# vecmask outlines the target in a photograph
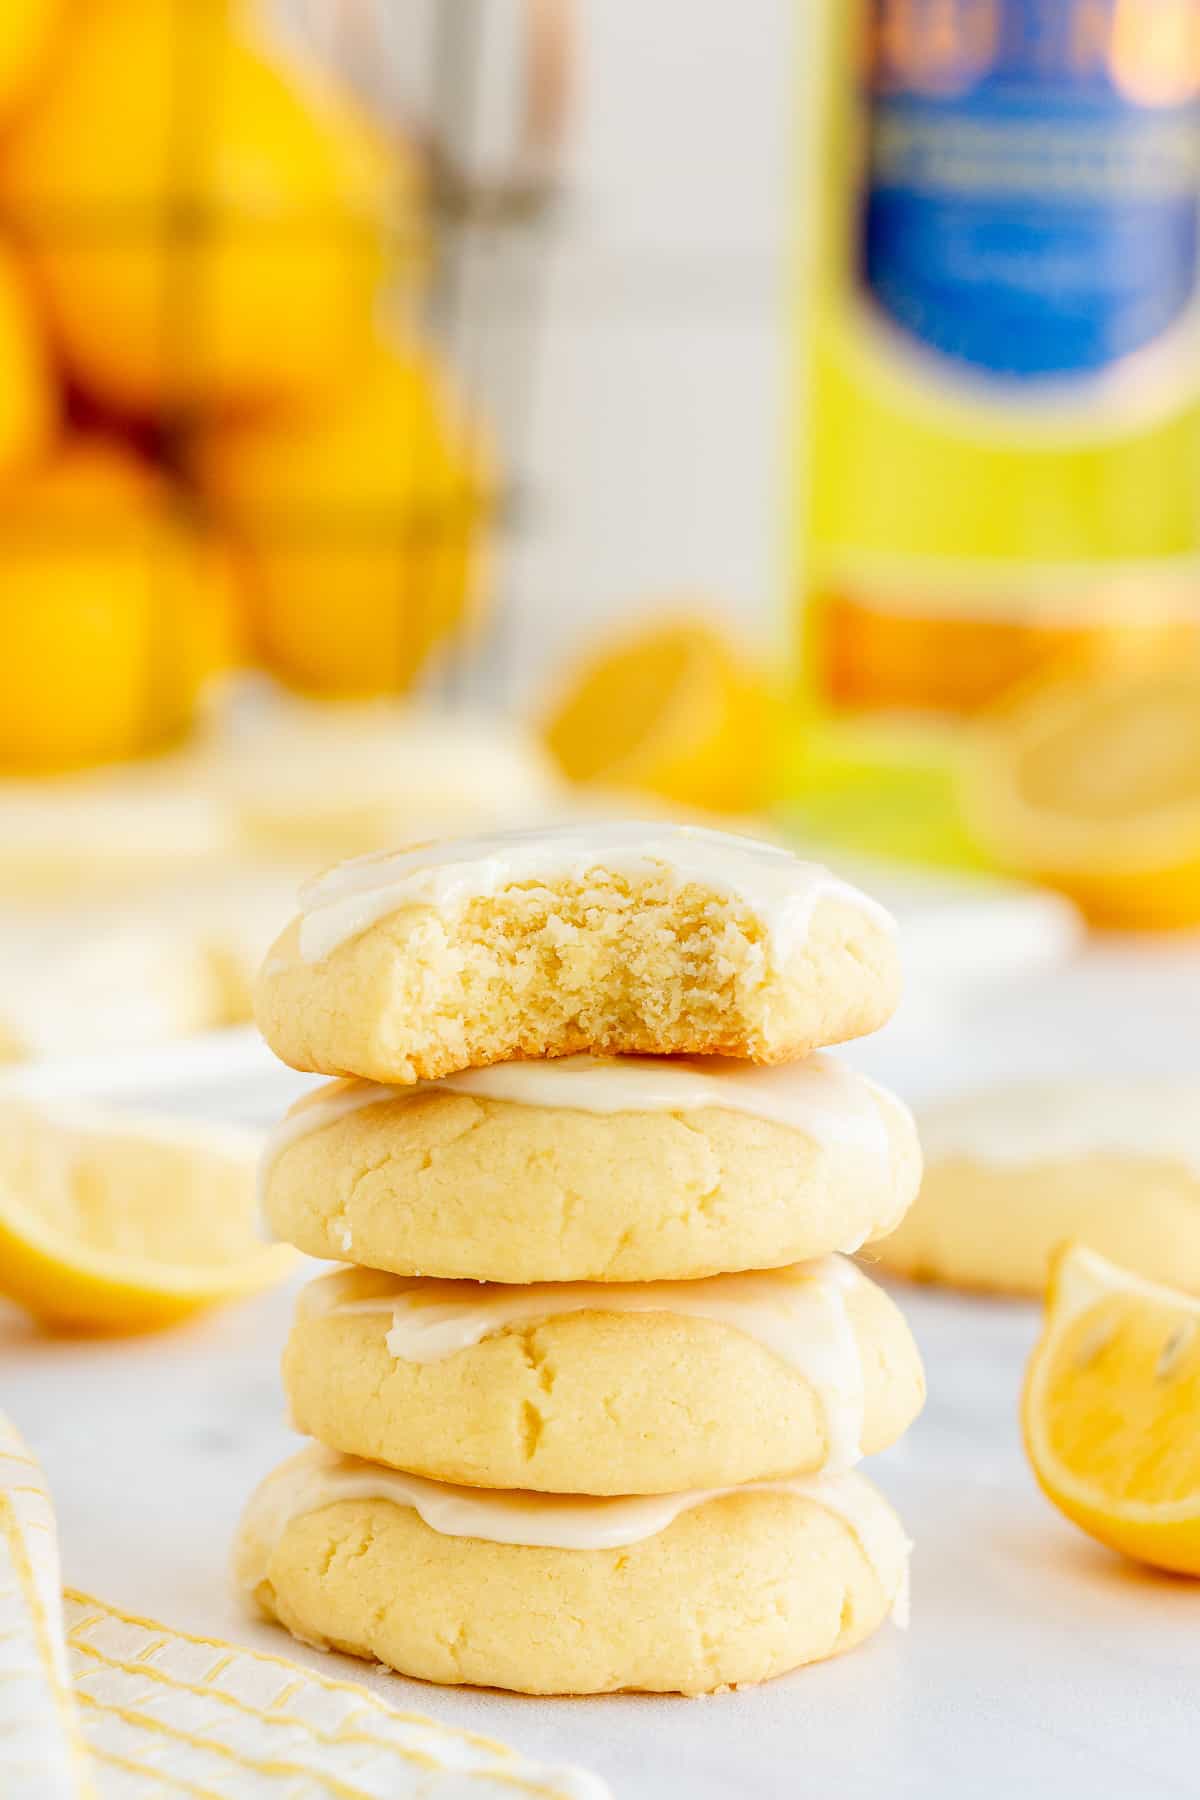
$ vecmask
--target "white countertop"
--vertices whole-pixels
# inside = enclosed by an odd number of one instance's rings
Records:
[[[858,1653],[753,1690],[701,1700],[630,1698],[551,1702],[412,1684],[347,1661],[343,1671],[406,1706],[498,1735],[545,1760],[575,1760],[604,1774],[621,1800],[772,1800],[800,1793],[851,1800],[1026,1794],[1119,1800],[1195,1794],[1196,1629],[1200,1592],[1191,1584],[1137,1570],[1087,1542],[1039,1497],[1020,1451],[1015,1418],[1019,1373],[1037,1323],[1034,1308],[901,1292],[927,1360],[931,1397],[924,1417],[896,1450],[870,1464],[915,1537],[913,1622],[907,1635],[888,1625]],[[291,1303],[286,1291],[151,1339],[86,1344],[38,1339],[14,1313],[0,1320],[3,1400],[43,1460],[57,1501],[66,1581],[147,1617],[330,1665],[270,1628],[247,1620],[227,1588],[226,1556],[240,1506],[257,1479],[296,1444],[283,1421],[277,1362]]]
[[[1040,1498],[1018,1444],[1017,1407],[1021,1369],[1037,1328],[1036,1308],[897,1288],[926,1356],[930,1403],[902,1445],[866,1466],[895,1502],[915,1540],[913,1625],[906,1635],[889,1625],[857,1653],[751,1691],[696,1700],[621,1697],[553,1702],[419,1685],[348,1662],[340,1668],[406,1706],[499,1735],[543,1759],[576,1761],[606,1776],[620,1800],[792,1800],[958,1800],[961,1795],[1143,1800],[1196,1794],[1196,1640],[1200,1587],[1131,1566],[1091,1544]],[[285,1290],[149,1339],[101,1342],[42,1338],[17,1313],[0,1312],[0,1401],[44,1461],[57,1504],[67,1583],[180,1627],[335,1665],[242,1615],[226,1581],[227,1551],[239,1510],[252,1485],[295,1444],[284,1422],[277,1362],[292,1302]],[[967,1085],[976,1075],[1081,1069],[1200,1067],[1200,949],[1176,945],[1138,951],[1119,945],[1096,949],[1059,974],[1012,982],[957,1017],[920,1014],[854,1055],[909,1095]],[[222,1083],[217,1070],[188,1095],[195,1110],[269,1118],[297,1080],[279,1071]]]

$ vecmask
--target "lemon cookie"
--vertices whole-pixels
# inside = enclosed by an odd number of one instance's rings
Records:
[[[280,694],[231,722],[219,765],[219,782],[249,843],[266,852],[331,861],[446,832],[487,829],[543,816],[562,800],[563,786],[549,756],[534,735],[513,722],[460,711],[441,712],[389,701],[317,702]]]
[[[908,1547],[900,1524],[880,1495],[857,1475],[815,1475],[739,1489],[626,1499],[586,1499],[456,1488],[313,1448],[274,1471],[252,1499],[240,1527],[234,1565],[239,1586],[303,1642],[377,1660],[403,1673],[448,1684],[487,1685],[534,1693],[595,1693],[628,1689],[693,1693],[762,1680],[850,1648],[870,1634],[905,1597]]]
[[[538,1058],[579,1052],[728,1053],[776,1063],[877,1029],[892,1013],[898,994],[896,945],[889,915],[854,888],[777,846],[694,827],[627,822],[555,828],[444,842],[345,863],[301,889],[301,914],[275,943],[259,978],[256,1015],[267,1042],[283,1060],[301,1069],[405,1083],[518,1057]]]
[[[0,903],[0,1062],[90,1055],[160,1043],[201,1032],[217,1022],[219,994],[214,974],[195,936],[141,900]]]
[[[21,901],[69,901],[130,894],[146,882],[185,870],[195,872],[237,848],[235,822],[211,785],[207,751],[190,749],[123,764],[30,780],[0,779],[0,897]]]
[[[913,1120],[898,1101],[827,1056],[773,1069],[729,1059],[580,1058],[492,1065],[401,1090],[357,1081],[323,1087],[294,1108],[268,1146],[261,1175],[265,1215],[274,1233],[313,1255],[403,1274],[509,1282],[678,1280],[780,1265],[859,1247],[894,1226],[916,1192],[920,1159]]]
[[[1078,1239],[1138,1274],[1200,1293],[1200,1086],[1194,1080],[1107,1080],[1010,1085],[928,1109],[920,1122],[927,1169],[919,1197],[897,1231],[872,1253],[884,1267],[910,1277],[993,1291],[1040,1295],[1045,1289],[1051,1255],[1066,1239]]]
[[[153,885],[141,891],[136,908],[125,907],[141,930],[151,923],[169,929],[203,959],[209,977],[212,1011],[209,1026],[248,1023],[253,1017],[253,987],[263,954],[291,913],[298,866],[242,854],[216,862],[204,872]]]
[[[284,1380],[295,1427],[330,1447],[440,1479],[479,1486],[599,1495],[651,1493],[737,1483],[852,1464],[895,1441],[915,1418],[924,1396],[920,1358],[898,1309],[853,1264],[833,1256],[815,1264],[682,1283],[505,1285],[405,1280],[361,1268],[319,1278],[302,1293],[284,1359]]]

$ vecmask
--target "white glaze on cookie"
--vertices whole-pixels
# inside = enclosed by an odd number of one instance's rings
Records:
[[[681,885],[695,884],[743,901],[762,921],[776,958],[783,962],[803,943],[818,902],[833,897],[854,906],[877,925],[894,926],[886,910],[821,865],[803,861],[784,848],[755,839],[692,826],[626,821],[540,828],[449,840],[349,860],[308,883],[301,891],[300,955],[308,963],[318,962],[392,913],[409,906],[426,906],[449,912],[511,886],[583,881],[597,872],[636,878],[666,871]]]
[[[464,1488],[388,1468],[315,1446],[270,1476],[251,1501],[242,1528],[242,1543],[253,1542],[261,1551],[261,1565],[241,1561],[241,1577],[250,1592],[267,1576],[266,1561],[292,1521],[344,1500],[380,1500],[414,1509],[428,1528],[444,1536],[470,1538],[507,1545],[578,1551],[600,1551],[627,1547],[659,1535],[685,1512],[733,1494],[775,1492],[795,1495],[831,1513],[847,1527],[883,1587],[893,1587],[893,1614],[899,1624],[907,1623],[907,1567],[897,1582],[889,1581],[888,1569],[894,1558],[891,1516],[869,1484],[854,1473],[824,1474],[745,1484],[739,1487],[630,1498],[595,1498]]]
[[[307,1288],[302,1305],[309,1311],[392,1316],[386,1347],[397,1360],[422,1364],[450,1356],[514,1325],[553,1319],[577,1312],[650,1313],[706,1318],[729,1326],[763,1345],[809,1382],[822,1405],[826,1427],[826,1471],[847,1469],[860,1460],[865,1400],[863,1368],[856,1334],[847,1309],[848,1294],[866,1278],[843,1258],[834,1256],[778,1270],[722,1275],[693,1281],[608,1284],[579,1283],[505,1284],[395,1278],[385,1291],[360,1300],[341,1298],[355,1278],[332,1274]]]
[[[435,1081],[396,1087],[360,1080],[333,1081],[303,1098],[277,1126],[265,1146],[260,1179],[263,1186],[276,1160],[292,1144],[358,1110],[427,1093],[445,1092],[505,1102],[610,1115],[629,1112],[689,1113],[708,1108],[737,1112],[794,1129],[823,1146],[840,1145],[877,1157],[886,1169],[891,1142],[874,1083],[829,1056],[814,1054],[793,1064],[765,1066],[723,1057],[594,1057],[587,1054],[562,1058],[508,1062],[459,1072]],[[857,1243],[840,1246],[851,1253],[861,1247]]]
[[[921,1120],[921,1136],[927,1163],[955,1159],[1006,1166],[1073,1160],[1096,1154],[1179,1162],[1200,1177],[1200,1079],[1109,1079],[1033,1082],[1002,1086],[930,1108]]]

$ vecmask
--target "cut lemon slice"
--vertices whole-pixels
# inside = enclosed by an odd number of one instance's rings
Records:
[[[752,812],[765,803],[776,741],[777,709],[768,681],[747,656],[720,631],[699,620],[681,619],[660,623],[601,652],[577,673],[548,719],[545,739],[565,774],[573,780],[647,792],[677,804],[723,812]]]
[[[62,1108],[5,1098],[0,1104],[0,1291],[53,1325],[135,1331],[165,1324],[192,1311],[252,1292],[281,1278],[298,1259],[291,1248],[264,1245],[257,1234],[256,1167],[260,1141],[256,1134],[200,1127],[194,1122],[145,1119],[78,1106]]]
[[[1163,928],[1200,923],[1200,663],[1186,659],[1176,665],[1121,669],[1080,667],[1025,684],[979,722],[964,765],[964,809],[972,836],[1004,865],[1045,880],[1071,894],[1096,923],[1120,927]]]
[[[1027,1452],[1043,1491],[1064,1514],[1096,1539],[1134,1558],[1170,1570],[1200,1576],[1200,1350],[1200,1301],[1129,1273],[1080,1245],[1061,1250],[1053,1266],[1044,1331],[1028,1367],[1021,1415]]]

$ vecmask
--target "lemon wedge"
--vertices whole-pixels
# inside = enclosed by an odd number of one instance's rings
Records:
[[[1176,664],[1119,669],[1080,666],[1024,685],[979,721],[964,763],[964,811],[973,837],[998,861],[1067,891],[1095,923],[1114,927],[1167,928],[1200,923],[1200,663],[1186,659]]]
[[[1027,1371],[1022,1410],[1025,1445],[1037,1479],[1050,1500],[1086,1533],[1127,1556],[1169,1570],[1200,1576],[1200,1373],[1200,1300],[1133,1275],[1085,1247],[1073,1244],[1060,1251],[1053,1266],[1044,1329]]]
[[[255,1134],[156,1118],[141,1118],[74,1105],[66,1108],[7,1098],[0,1102],[0,1291],[51,1325],[132,1332],[163,1325],[199,1309],[253,1292],[280,1279],[298,1260],[290,1248],[264,1245],[257,1235],[256,1168],[260,1142]]]
[[[769,683],[750,658],[720,630],[699,620],[684,618],[660,622],[601,651],[580,668],[552,711],[544,728],[548,746],[565,774],[572,780],[649,793],[674,803],[719,812],[752,813],[766,801],[776,742],[777,704]]]

